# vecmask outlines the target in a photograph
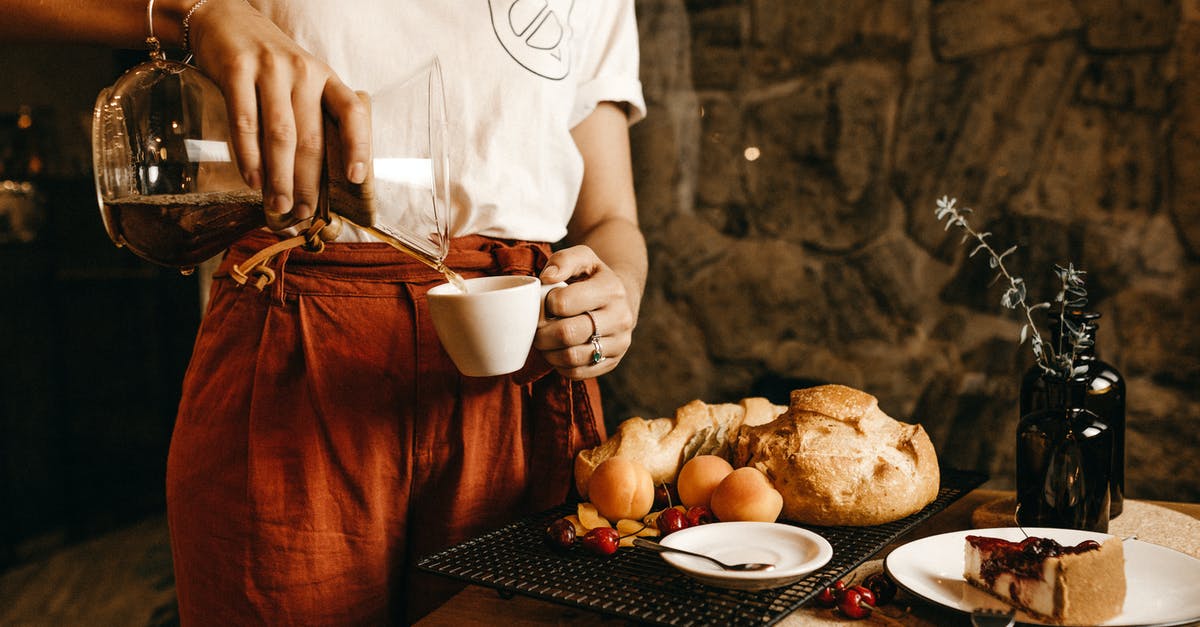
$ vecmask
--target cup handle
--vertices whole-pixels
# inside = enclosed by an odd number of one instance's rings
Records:
[[[553,316],[548,316],[545,310],[545,298],[553,290],[565,287],[569,284],[563,282],[558,282],[550,284],[545,284],[541,285],[541,306],[540,311],[541,319],[544,320],[553,319]]]
[[[566,287],[568,284],[564,282],[558,282],[550,284],[545,284],[541,285],[541,298],[544,299],[549,292],[555,289]]]

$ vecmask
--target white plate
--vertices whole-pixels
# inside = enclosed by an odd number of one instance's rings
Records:
[[[1127,588],[1123,613],[1102,624],[1110,626],[1185,624],[1200,620],[1200,560],[1165,547],[1135,540],[1126,540],[1124,548]],[[898,584],[919,597],[950,608],[967,612],[977,608],[1006,608],[1002,602],[965,582],[963,574],[966,535],[978,535],[1018,541],[1025,537],[1019,528],[997,528],[955,532],[917,540],[895,549],[885,560],[885,569]],[[1100,533],[1052,528],[1024,528],[1030,536],[1049,537],[1065,545],[1074,545],[1086,540],[1102,540],[1110,536]],[[1017,616],[1019,622],[1039,625],[1046,624],[1020,611]]]
[[[827,563],[833,556],[832,547],[824,538],[808,530],[783,524],[759,522],[724,522],[701,525],[674,532],[661,540],[662,545],[708,555],[729,564],[755,562],[775,564],[775,568],[767,571],[749,572],[724,571],[716,565],[700,558],[674,553],[661,553],[663,559],[679,570],[705,584],[721,587],[744,590],[760,590],[792,584]]]

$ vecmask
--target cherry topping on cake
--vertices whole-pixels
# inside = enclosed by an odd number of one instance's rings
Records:
[[[981,566],[980,576],[992,585],[998,575],[1007,571],[1019,577],[1033,579],[1041,578],[1042,564],[1048,559],[1100,549],[1100,543],[1089,540],[1074,546],[1065,546],[1050,538],[1030,536],[1018,542],[996,538],[968,535],[965,540],[975,547],[990,554]]]

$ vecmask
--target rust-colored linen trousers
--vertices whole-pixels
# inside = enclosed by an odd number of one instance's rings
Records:
[[[186,377],[168,460],[167,503],[181,619],[184,625],[372,625],[409,623],[462,587],[450,580],[414,571],[419,557],[499,526],[520,514],[562,503],[570,488],[573,455],[605,437],[596,381],[571,382],[551,371],[535,353],[523,371],[506,377],[472,378],[460,375],[441,347],[430,320],[424,293],[444,280],[441,274],[381,243],[329,244],[321,254],[292,249],[271,262],[278,278],[261,292],[228,279],[229,267],[277,240],[269,233],[252,233],[232,248],[217,273]],[[455,239],[447,264],[467,277],[500,274],[535,274],[546,262],[548,246],[475,237]]]

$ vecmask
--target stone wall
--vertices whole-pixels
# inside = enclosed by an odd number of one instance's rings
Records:
[[[643,81],[651,116],[632,130],[641,217],[650,248],[651,271],[634,346],[621,367],[605,378],[609,424],[633,415],[662,416],[693,397],[718,402],[758,392],[783,400],[790,388],[818,381],[840,382],[872,392],[891,415],[924,424],[946,465],[988,471],[995,486],[1012,486],[1018,383],[1033,354],[1018,342],[1020,323],[1003,307],[984,259],[968,257],[958,234],[946,234],[934,216],[935,200],[946,194],[975,209],[973,226],[994,233],[994,242],[1021,246],[1006,262],[1029,283],[1031,301],[1050,300],[1057,290],[1052,264],[1072,262],[1088,271],[1091,307],[1102,313],[1098,352],[1128,379],[1128,494],[1134,498],[1200,499],[1200,330],[1196,327],[1200,273],[1200,85],[1200,8],[1195,0],[824,0],[638,0]]]

